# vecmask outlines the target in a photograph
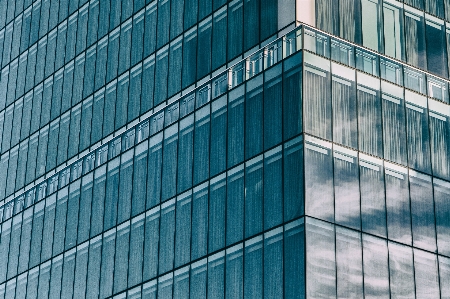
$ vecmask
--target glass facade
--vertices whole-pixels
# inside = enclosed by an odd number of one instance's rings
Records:
[[[0,0],[0,298],[449,298],[450,288],[450,117],[446,22],[447,1],[398,1],[258,0],[130,0],[116,1],[94,0]]]

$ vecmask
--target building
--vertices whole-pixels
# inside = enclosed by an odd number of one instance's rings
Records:
[[[0,136],[0,298],[387,298],[450,298],[450,118],[448,69],[450,4],[441,0],[261,0],[90,0],[0,0]]]

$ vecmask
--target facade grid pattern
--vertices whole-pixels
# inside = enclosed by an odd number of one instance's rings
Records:
[[[450,3],[446,0],[364,0],[350,1],[318,0],[213,0],[90,0],[0,0],[0,298],[405,298],[450,298],[450,112],[448,68]]]

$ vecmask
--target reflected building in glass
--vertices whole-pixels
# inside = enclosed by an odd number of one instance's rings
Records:
[[[0,0],[0,298],[114,298],[450,298],[450,107],[449,103],[450,1],[444,0],[187,0]]]

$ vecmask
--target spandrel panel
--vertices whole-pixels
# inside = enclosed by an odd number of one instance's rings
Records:
[[[301,66],[302,58],[301,53],[299,53],[289,58],[284,62],[283,85],[283,138],[286,140],[299,134],[302,130],[302,70]]]
[[[150,208],[160,203],[161,189],[162,165],[162,146],[163,134],[162,132],[150,138],[149,144],[148,161],[148,168],[147,191],[147,198],[146,207]]]
[[[33,226],[31,232],[31,241],[29,261],[29,267],[31,268],[39,264],[40,261],[41,245],[43,233],[44,217],[44,213],[45,201],[42,201],[35,205],[33,219]]]
[[[31,125],[32,112],[33,114],[35,112],[31,110],[33,106],[33,92],[31,91],[25,95],[23,103],[23,115],[21,121],[22,123],[20,131],[20,140],[24,140],[25,138],[29,137],[30,133]]]
[[[427,65],[426,56],[422,53],[426,53],[425,34],[425,21],[423,16],[423,12],[405,5],[405,33],[406,55],[406,59],[407,63],[425,70]]]
[[[434,198],[436,215],[436,231],[438,251],[441,254],[446,255],[450,255],[450,224],[447,219],[450,219],[450,183],[438,179],[434,179],[433,184]]]
[[[425,0],[425,11],[435,16],[437,16],[440,18],[445,18],[444,15],[444,2],[446,2],[447,1],[439,0]]]
[[[245,163],[245,237],[252,236],[262,231],[263,227],[263,156],[261,155]]]
[[[170,273],[158,278],[158,297],[166,298],[171,299],[173,298],[172,290],[173,288],[173,273]]]
[[[192,218],[191,214],[192,208],[191,209],[192,201],[192,191],[187,191],[177,197],[176,210],[176,221],[175,244],[175,268],[185,264],[189,263],[191,259],[190,256],[191,248],[190,244],[191,234],[191,224]]]
[[[191,265],[190,280],[190,296],[196,298],[206,298],[206,294],[207,288],[206,290],[207,278],[207,260],[206,258],[194,263]]]
[[[160,239],[159,231],[160,221],[160,208],[159,206],[151,210],[146,213],[145,233],[144,250],[144,254],[143,279],[144,281],[154,277],[157,275],[158,263],[158,251]]]
[[[304,173],[303,158],[303,136],[298,137],[285,143],[283,153],[284,156],[283,163],[284,178],[283,183],[284,215],[284,220],[287,221],[291,220],[299,216],[304,214],[304,202],[305,198],[304,189],[304,184],[298,182],[303,182]]]
[[[55,193],[46,198],[45,203],[46,203],[45,210],[45,215],[43,228],[42,247],[41,257],[41,261],[45,261],[52,257],[52,246],[53,240],[54,226],[56,207],[56,193]]]
[[[141,291],[141,286],[139,286],[135,288],[128,291],[127,294],[128,297],[126,298],[135,299],[141,299],[142,294]]]
[[[131,65],[135,65],[138,62],[142,60],[143,50],[144,44],[144,40],[145,18],[144,20],[145,14],[145,10],[141,10],[140,12],[133,16],[133,28],[132,33],[131,56]],[[136,4],[140,1],[136,0],[134,4]]]
[[[67,37],[67,20],[63,22],[58,26],[56,50],[55,61],[55,69],[57,70],[61,68],[64,64],[64,61],[66,53],[66,43],[68,42]]]
[[[341,298],[346,296],[358,298],[363,297],[363,268],[362,259],[361,236],[359,232],[352,231],[341,227],[336,227],[336,257],[337,279],[337,296]]]
[[[34,267],[36,268],[31,269],[28,273],[27,290],[26,290],[28,298],[37,298],[38,292],[39,271],[39,267]],[[2,298],[1,291],[1,286],[0,289],[0,298]]]
[[[283,218],[283,186],[282,175],[283,171],[282,150],[282,146],[278,146],[264,154],[264,166],[263,181],[264,207],[263,213],[264,217],[264,228],[265,230],[273,227],[281,223]]]
[[[384,237],[386,237],[387,232],[386,227],[386,205],[385,201],[383,161],[379,159],[360,153],[359,156],[359,167],[361,198],[361,217],[362,231]]]
[[[0,252],[4,257],[8,256],[9,252],[10,239],[11,235],[11,226],[12,220],[8,220],[5,222],[3,222],[1,229],[1,235]],[[7,261],[5,260],[0,263],[0,281],[5,281],[6,279],[7,267]]]
[[[130,149],[121,156],[120,174],[119,190],[118,205],[118,224],[130,218],[131,212],[132,189],[133,169],[133,161],[134,149]]]
[[[210,126],[211,120],[210,113],[210,105],[206,105],[195,113],[195,123],[194,146],[194,163],[193,180],[193,184],[195,185],[203,181],[209,177],[210,157],[209,158],[210,140],[210,132],[211,134]]]
[[[80,193],[81,191],[80,197],[78,223],[77,236],[78,234],[77,245],[85,241],[89,238],[89,231],[91,220],[92,190],[94,185],[93,182],[94,177],[93,172],[82,178],[81,186]],[[76,202],[74,202],[74,207],[76,207]],[[69,203],[74,199],[70,199]],[[96,214],[95,217],[99,217]]]
[[[331,63],[332,73],[332,81],[331,85],[332,93],[333,119],[333,142],[354,148],[357,148],[358,139],[357,132],[357,106],[356,95],[355,74],[354,70],[347,68],[335,63]]]
[[[225,243],[225,230],[226,224],[225,220],[226,212],[226,175],[225,173],[214,178],[210,180],[210,184],[209,211],[209,225],[208,223],[209,230],[208,237],[209,239],[208,244],[209,252],[213,252],[223,247]]]
[[[169,50],[169,45],[167,45],[158,51],[156,55],[156,60],[155,72],[156,74],[155,79],[154,102],[155,106],[165,101],[167,97],[167,84],[169,64],[168,56]]]
[[[174,278],[173,297],[176,299],[180,299],[189,298],[189,285],[190,277],[189,272],[190,266],[187,266],[180,269],[179,269],[174,272]]]
[[[401,3],[395,2],[388,3],[384,2],[383,5],[384,33],[384,53],[389,56],[396,58],[400,60],[404,60],[405,53],[404,52],[404,38],[403,27],[404,29],[403,20],[403,11]],[[395,3],[397,5],[392,5]]]
[[[387,220],[388,238],[402,243],[410,245],[412,240],[410,222],[411,224],[410,207],[407,174],[407,169],[396,165],[385,162],[385,173],[386,195]]]
[[[120,41],[119,52],[119,58],[118,73],[121,74],[126,70],[130,68],[131,51],[132,33],[132,19],[129,19],[121,25]],[[122,2],[124,5],[127,2]]]
[[[23,220],[21,238],[21,242],[19,256],[18,273],[22,273],[28,269],[30,253],[32,225],[33,215],[33,207],[26,209],[23,215]]]
[[[18,159],[16,181],[16,185],[15,189],[17,190],[21,188],[25,185],[25,176],[27,168],[27,164],[28,144],[28,139],[20,144],[19,150],[19,154]]]
[[[116,98],[117,80],[112,81],[114,82],[109,83],[106,87],[104,98],[104,111],[108,111],[108,113],[104,113],[103,124],[103,137],[104,137],[110,134],[114,131],[114,124],[115,112],[116,106],[115,108]]]
[[[289,223],[284,226],[284,267],[283,265],[285,279],[284,286],[284,290],[285,298],[304,299],[306,294],[305,290],[305,230],[304,219],[300,219]]]
[[[75,260],[76,254],[76,250],[75,248],[71,250],[70,250],[64,254],[63,273],[62,277],[61,290],[61,298],[66,299],[71,299],[73,295],[74,290],[74,286],[73,284],[74,280]]]
[[[146,6],[145,21],[145,32],[146,38],[144,41],[144,58],[155,51],[156,44],[157,22],[157,1],[153,2]]]
[[[74,74],[75,63],[73,59],[72,61],[67,64],[64,70],[65,71],[64,76],[64,80],[62,94],[62,111],[64,112],[68,110],[71,106],[73,92]]]
[[[193,189],[192,217],[192,227],[191,250],[191,260],[197,259],[207,254],[208,230],[208,201],[209,197],[208,182],[206,182],[198,186]]]
[[[283,229],[284,228],[280,227],[267,232],[264,235],[264,298],[283,298]]]
[[[66,52],[65,59],[65,63],[67,63],[74,58],[75,54],[76,44],[77,30],[78,12],[77,12],[73,14],[72,13],[68,20],[67,39]],[[69,1],[73,3],[75,1]]]
[[[60,255],[52,259],[52,263],[50,277],[50,282],[49,297],[47,298],[55,299],[60,298],[61,286],[62,275],[63,265],[63,254],[60,254]]]
[[[84,72],[86,59],[84,51],[82,54],[75,58],[74,75],[73,83],[74,83],[72,91],[72,105],[74,105],[80,102],[81,102],[83,95],[83,86]]]
[[[7,298],[15,298],[15,294],[17,282],[17,278],[14,278],[10,280],[6,283],[6,287],[5,296]]]
[[[439,266],[439,277],[440,285],[441,297],[442,299],[446,299],[450,298],[450,259],[446,257],[439,256],[438,258]]]
[[[306,218],[306,251],[308,255],[306,263],[306,290],[307,298],[336,298],[336,276],[335,253],[335,234],[333,225],[314,219]]]
[[[403,93],[403,89],[392,84],[382,81],[381,85],[382,93],[382,106],[383,128],[384,156],[387,160],[395,162],[402,165],[407,165],[406,136],[405,129],[406,121],[404,104],[405,105]]]
[[[426,45],[427,53],[426,51],[427,67],[428,71],[432,73],[440,76],[444,78],[448,76],[447,60],[446,47],[446,38],[444,21],[436,18],[427,14],[426,15],[425,27],[426,39]],[[434,0],[439,1],[441,0]]]
[[[83,94],[83,98],[84,98],[91,94],[94,90],[95,68],[95,62],[97,57],[96,54],[96,47],[95,45],[86,50],[86,62],[84,72]]]
[[[226,148],[227,136],[226,132],[227,128],[227,99],[226,95],[214,101],[211,105],[211,130],[215,134],[211,134],[210,155],[210,175],[213,176],[225,170],[226,166]]]
[[[120,27],[117,27],[115,30],[110,33],[109,32],[108,49],[107,69],[106,76],[106,82],[109,82],[118,75],[118,68],[119,60],[118,62],[119,56],[118,58],[119,53]]]
[[[116,233],[116,227],[103,234],[103,239],[101,259],[101,265],[100,288],[100,297],[105,298],[111,295],[113,291],[114,269],[114,257],[115,253]]]
[[[89,242],[85,242],[76,248],[76,259],[74,275],[73,282],[73,296],[77,298],[84,299],[85,297],[86,288],[87,280],[86,282],[87,277],[88,259],[89,246]]]
[[[429,127],[427,113],[428,115],[427,102],[425,97],[409,91],[405,91],[406,111],[406,116],[407,124],[406,129],[408,149],[408,166],[414,169],[427,173],[431,173],[430,156]]]
[[[106,165],[105,165],[95,170],[94,175],[94,181],[92,197],[92,215],[96,215],[96,217],[91,217],[90,236],[92,237],[98,234],[103,231],[104,204],[105,196],[106,174]]]
[[[228,164],[227,162],[228,167],[232,167],[240,162],[244,159],[244,134],[245,130],[244,125],[244,85],[236,89],[232,90],[229,95],[228,112],[228,132],[227,130],[228,142],[227,148]]]
[[[202,49],[202,51],[197,51],[197,79],[203,78],[206,75],[211,71],[211,55],[212,27],[212,17],[210,16],[203,21],[199,23],[198,32],[198,49]]]
[[[243,244],[238,244],[226,250],[225,279],[226,298],[243,298]]]
[[[215,70],[220,66],[225,63],[226,59],[227,39],[226,40],[227,34],[227,11],[225,6],[219,10],[215,12],[213,16],[212,43],[212,69]]]
[[[333,185],[333,173],[332,144],[309,136],[305,136],[305,210],[305,214],[307,215],[334,222],[334,208]]]
[[[385,299],[390,298],[389,287],[388,252],[387,244],[385,240],[365,234],[362,235],[363,256],[364,278],[364,293],[367,298],[381,298]]]
[[[331,100],[329,84],[330,78],[330,62],[320,57],[305,52],[304,58],[305,60],[303,84],[304,89],[303,92],[304,97],[303,101],[304,109],[304,131],[318,137],[331,140],[331,113]]]
[[[141,80],[142,74],[142,64],[137,65],[137,66],[130,70],[130,79],[129,92],[128,115],[128,120],[130,121],[136,118],[140,114],[141,96],[141,92],[142,84]]]
[[[263,286],[263,236],[257,236],[245,242],[244,271],[244,298],[250,298],[253,296],[258,298],[262,298],[263,294],[263,290],[261,286]]]
[[[450,158],[448,154],[450,150],[450,110],[449,106],[434,100],[430,99],[428,100],[429,110],[430,140],[431,152],[431,159],[433,171],[433,175],[448,180],[450,179]]]
[[[145,298],[152,299],[156,299],[157,297],[157,284],[156,279],[155,279],[143,285],[142,294],[144,299]]]
[[[182,69],[186,69],[183,65],[183,44],[182,35],[178,38],[170,43],[169,55],[169,59],[168,84],[167,82],[168,88],[168,92],[167,96],[170,97],[172,96],[181,90],[181,83]]]
[[[77,243],[77,230],[79,226],[79,212],[80,208],[84,208],[80,204],[80,188],[81,180],[78,180],[70,185],[69,198],[67,206],[67,220],[66,227],[65,246],[65,250],[74,247]],[[80,226],[82,225],[80,221]]]
[[[179,145],[178,166],[178,183],[177,188],[178,192],[182,192],[186,190],[192,186],[192,179],[193,157],[193,146],[194,124],[194,116],[193,114],[185,118],[180,121]]]
[[[98,298],[99,292],[100,276],[102,257],[102,237],[100,234],[99,236],[89,241],[89,258],[88,263],[86,292],[87,298]]]
[[[430,298],[440,298],[439,285],[438,267],[437,260],[437,256],[431,253],[415,249],[414,248],[414,266],[415,282],[416,298],[422,298],[426,299]]]
[[[178,143],[178,125],[177,123],[164,130],[163,154],[162,173],[162,201],[166,200],[176,194],[176,173],[177,165]]]
[[[95,72],[95,90],[99,89],[101,86],[105,85],[106,77],[107,59],[108,51],[107,53],[108,41],[108,36],[105,36],[105,37],[98,41],[97,46],[96,44],[97,50],[97,54]]]
[[[142,282],[142,278],[143,260],[144,258],[143,253],[144,239],[145,217],[145,213],[131,219],[131,226],[129,248],[129,263],[128,286],[133,286],[137,284]]]
[[[128,264],[130,233],[130,221],[128,221],[117,227],[115,258],[114,263],[114,284],[113,293],[117,293],[127,288],[127,282]]]
[[[389,264],[390,284],[391,298],[415,298],[414,289],[415,291],[414,283],[414,279],[413,258],[412,249],[409,247],[391,242],[388,243],[389,253]]]
[[[49,296],[48,292],[49,292],[50,273],[51,267],[51,261],[48,261],[40,266],[39,279],[38,298],[41,299],[48,298]]]
[[[344,1],[339,3],[339,12],[338,12],[341,17],[339,19],[339,25],[340,31],[339,33],[340,37],[351,41],[356,43],[361,44],[361,32],[359,27],[361,24],[358,18],[360,14],[361,7],[359,1]],[[349,17],[343,17],[344,15]]]
[[[333,151],[334,163],[334,185],[335,207],[335,219],[336,223],[359,230],[361,221],[360,212],[360,196],[358,170],[357,159],[357,152],[340,146],[334,145]]]
[[[116,105],[115,103],[116,111],[114,129],[116,130],[126,125],[127,121],[127,111],[129,99],[129,93],[128,95],[129,87],[129,72],[126,73],[119,77],[118,79]]]
[[[117,158],[108,163],[108,171],[106,177],[106,186],[104,208],[105,206],[104,223],[104,230],[109,229],[116,225],[118,211],[117,210],[118,201],[119,193],[118,189],[119,181],[119,169],[120,157]]]
[[[432,252],[436,252],[436,242],[435,219],[433,203],[433,196],[432,181],[431,177],[411,170],[409,171],[411,215],[413,238],[413,246],[427,250]]]
[[[29,274],[25,272],[17,277],[17,283],[15,293],[15,297],[13,298],[20,299],[25,299],[26,294],[27,278],[27,274]]]
[[[264,112],[263,116],[264,122],[263,121],[264,135],[264,151],[276,145],[281,142],[282,136],[282,90],[283,86],[282,79],[282,65],[278,64],[265,72],[264,93]],[[281,53],[281,47],[277,49]]]
[[[13,217],[12,221],[11,234],[9,245],[8,263],[7,280],[17,275],[19,259],[21,231],[22,221],[22,213]]]
[[[227,194],[226,233],[226,244],[229,245],[235,243],[243,238],[244,228],[244,223],[243,219],[244,211],[244,165],[242,164],[227,172]]]
[[[224,298],[225,289],[224,282],[225,258],[225,250],[215,254],[208,257],[208,285],[207,287],[208,299],[216,298],[220,298],[220,299]]]
[[[137,146],[135,150],[134,163],[133,187],[131,212],[132,216],[137,215],[145,210],[146,195],[147,183],[148,147],[148,139]]]
[[[173,269],[174,259],[174,249],[175,217],[175,199],[170,199],[172,200],[167,201],[161,205],[161,217],[160,232],[159,261],[158,274],[162,274]]]
[[[366,153],[380,157],[383,157],[382,132],[381,106],[380,91],[380,82],[378,78],[375,78],[362,73],[358,72],[357,77],[358,84],[357,88],[358,108],[358,132],[359,150]]]
[[[229,13],[228,20],[228,38],[227,57],[227,61],[232,59],[242,52],[242,48],[243,44],[242,42],[243,36],[243,0],[236,0],[230,2],[228,12]]]
[[[65,231],[66,223],[67,210],[68,196],[69,198],[68,191],[68,187],[67,187],[57,192],[59,193],[57,195],[56,206],[55,221],[54,225],[53,244],[53,256],[62,253],[64,250]]]

